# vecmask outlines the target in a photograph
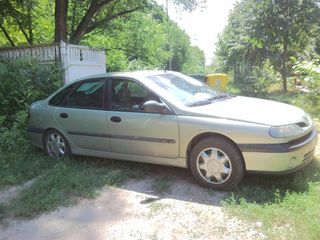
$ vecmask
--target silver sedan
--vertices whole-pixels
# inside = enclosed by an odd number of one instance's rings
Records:
[[[231,95],[218,92],[204,84],[180,73],[167,71],[140,71],[127,73],[111,73],[78,80],[63,87],[44,100],[33,103],[30,109],[28,129],[29,137],[32,144],[42,149],[53,158],[61,158],[73,154],[125,160],[190,168],[197,182],[204,186],[219,189],[226,189],[238,184],[247,172],[282,174],[294,171],[309,163],[313,159],[314,151],[317,141],[317,132],[309,116],[302,110],[291,105],[265,100]]]

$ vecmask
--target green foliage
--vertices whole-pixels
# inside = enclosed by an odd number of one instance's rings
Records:
[[[43,0],[1,0],[0,5],[0,45],[6,45],[17,46],[23,44],[27,44],[31,45],[36,43],[53,42],[54,30],[55,26],[51,23],[55,22],[55,1]],[[68,41],[74,43],[79,43],[84,35],[97,31],[104,30],[111,25],[113,25],[113,21],[122,18],[130,19],[132,13],[139,11],[144,11],[148,12],[153,8],[157,8],[158,4],[152,0],[140,0],[132,1],[126,0],[106,1],[84,0],[66,0],[68,5],[66,27],[68,30]],[[172,4],[188,11],[192,11],[204,5],[205,0],[174,0]]]
[[[16,142],[15,145],[16,149],[12,150],[0,151],[1,155],[0,160],[0,189],[10,186],[20,184],[25,182],[38,176],[54,166],[56,164],[51,158],[44,156],[42,152],[29,146],[28,142]],[[24,145],[28,146],[27,150]]]
[[[239,89],[239,93],[243,95],[265,97],[268,93],[269,87],[277,81],[277,77],[273,68],[267,60],[264,65],[261,67],[253,67],[250,71],[251,75],[243,76],[239,76],[236,80],[235,78],[232,84],[234,87]]]
[[[171,60],[171,66],[173,70],[181,71],[184,67],[185,71],[192,70],[199,70],[204,68],[203,52],[195,47],[191,47],[188,35],[178,27],[176,23],[169,21],[169,31],[165,12],[160,8],[154,8],[148,14],[140,12],[131,13],[130,21],[120,18],[115,20],[103,30],[98,33],[94,32],[86,36],[81,43],[87,45],[106,49],[106,58],[108,71],[140,70],[147,69],[169,69]]]
[[[22,152],[26,150],[30,147],[28,142],[26,138],[26,134],[25,130],[27,118],[27,112],[24,110],[22,110],[17,112],[13,118],[15,119],[13,123],[8,123],[5,125],[12,124],[11,128],[5,127],[4,128],[5,117],[3,116],[0,117],[0,121],[1,125],[0,130],[0,152],[6,152],[4,151],[15,152]]]
[[[31,59],[18,59],[20,60],[8,61],[2,60],[2,64],[6,66],[6,71],[0,73],[0,99],[4,99],[0,103],[0,115],[2,119],[2,126],[9,128],[14,125],[16,120],[18,111],[22,110],[26,112],[30,104],[35,101],[46,97],[63,84],[61,74],[57,66],[53,64],[43,64]],[[19,113],[18,121],[24,121],[21,116],[24,113]]]
[[[4,45],[17,46],[23,44],[27,44],[31,45],[36,43],[51,42],[52,41],[54,26],[51,22],[54,22],[54,14],[47,14],[54,11],[54,5],[53,1],[41,0],[4,0],[0,2],[0,45]]]
[[[303,100],[307,111],[314,115],[319,115],[320,111],[320,63],[318,59],[315,59],[311,61],[297,61],[294,67],[295,73],[297,75],[301,82],[302,86],[305,86],[309,92],[305,94]]]
[[[205,57],[204,52],[197,47],[195,46],[191,46],[187,48],[186,61],[183,63],[182,68],[182,72],[186,74],[200,74],[198,73],[204,74],[205,72]]]

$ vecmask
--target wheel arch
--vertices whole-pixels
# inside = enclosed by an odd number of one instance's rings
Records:
[[[187,167],[190,168],[190,155],[193,148],[198,142],[206,138],[211,137],[219,137],[224,139],[231,143],[238,151],[242,159],[245,168],[246,170],[246,167],[243,155],[239,147],[233,140],[226,136],[222,134],[213,132],[207,132],[199,134],[192,138],[188,145],[186,154],[187,158]]]

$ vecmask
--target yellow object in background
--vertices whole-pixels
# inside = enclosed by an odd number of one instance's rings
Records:
[[[209,85],[214,88],[218,90],[225,91],[226,91],[227,85],[229,79],[228,75],[224,74],[208,74],[207,77],[207,81],[208,85]]]

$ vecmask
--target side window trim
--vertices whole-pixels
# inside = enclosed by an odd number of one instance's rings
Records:
[[[75,91],[81,85],[88,82],[94,82],[100,80],[104,81],[103,82],[103,92],[104,94],[106,89],[106,84],[107,78],[105,77],[102,77],[98,78],[93,78],[82,80],[78,82],[75,83],[65,96],[62,101],[64,104],[59,106],[69,108],[83,109],[102,110],[106,110],[106,98],[103,93],[102,105],[102,107],[100,108],[85,107],[75,106],[70,106],[69,99],[70,97]]]
[[[70,92],[71,90],[72,92],[75,84],[71,84],[73,85],[70,85],[64,88],[58,92],[52,97],[49,100],[48,105],[53,106],[62,106],[64,101]],[[61,98],[58,104],[53,104],[52,101],[55,97],[64,91],[67,90]]]

